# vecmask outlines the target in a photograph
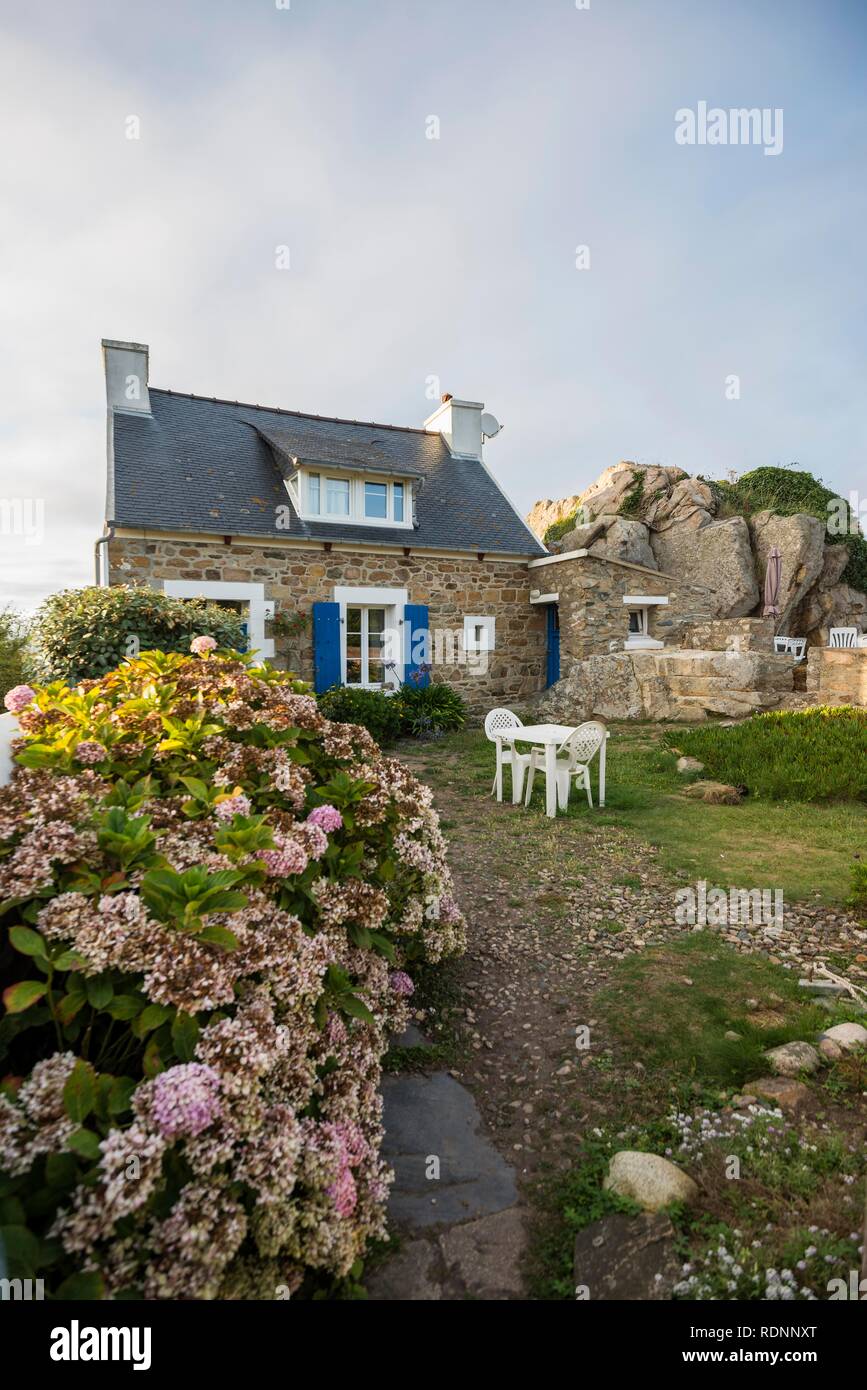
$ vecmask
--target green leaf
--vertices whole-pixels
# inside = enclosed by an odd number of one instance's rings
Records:
[[[397,959],[395,949],[393,943],[386,937],[380,933],[376,932],[369,932],[370,941],[375,948],[392,964],[397,964]]]
[[[52,960],[52,964],[56,970],[65,971],[79,970],[86,964],[85,960],[73,950],[66,950]]]
[[[3,993],[3,1001],[7,1012],[13,1014],[22,1012],[28,1008],[47,993],[47,984],[36,980],[29,980],[20,982],[7,988]]]
[[[371,1025],[375,1023],[375,1019],[368,1007],[355,995],[348,993],[341,996],[339,1003],[342,1011]]]
[[[18,925],[11,928],[9,932],[9,938],[14,948],[25,955],[47,957],[46,942],[39,932],[25,926]]]
[[[193,797],[201,801],[207,801],[208,797],[208,789],[205,783],[199,779],[192,776],[183,776],[179,779],[190,792]]]
[[[134,1079],[127,1077],[119,1077],[114,1080],[109,1093],[108,1104],[109,1113],[113,1115],[119,1115],[128,1111],[131,1107],[131,1097],[138,1083]]]
[[[85,1128],[79,1128],[70,1135],[67,1141],[67,1148],[89,1160],[96,1161],[100,1158],[99,1136],[92,1131]]]
[[[67,1152],[49,1154],[46,1161],[45,1172],[46,1180],[50,1186],[65,1189],[74,1185],[78,1178],[78,1168],[72,1155]]]
[[[215,924],[208,926],[198,933],[196,939],[200,941],[205,941],[219,946],[226,950],[235,950],[239,944],[237,937],[230,930]]]
[[[104,1294],[104,1283],[101,1275],[95,1272],[89,1273],[78,1273],[70,1276],[60,1284],[55,1295],[56,1299],[75,1301],[92,1301],[102,1299]]]
[[[106,1010],[112,1019],[127,1021],[136,1017],[142,1012],[146,1004],[142,997],[134,995],[115,995],[111,1000]]]
[[[95,1073],[90,1065],[79,1058],[64,1086],[63,1095],[64,1106],[68,1117],[81,1125],[93,1108],[96,1100]]]
[[[38,1239],[26,1226],[9,1224],[0,1227],[0,1245],[4,1249],[11,1277],[30,1277],[38,1267],[40,1255],[40,1244]]]
[[[133,1025],[132,1030],[136,1037],[143,1038],[146,1034],[159,1026],[173,1015],[170,1007],[157,1004],[150,1004],[138,1015]]]
[[[172,1041],[176,1054],[182,1062],[188,1062],[193,1060],[200,1030],[197,1020],[192,1016],[183,1012],[179,1012],[173,1022],[171,1030]]]
[[[104,1009],[111,1000],[114,993],[113,984],[105,974],[86,978],[86,991],[88,1002],[97,1010]]]
[[[146,1077],[152,1078],[164,1070],[165,1066],[162,1059],[158,1042],[156,1036],[150,1040],[145,1050],[142,1066]]]
[[[86,998],[84,994],[67,993],[60,999],[57,1009],[61,1022],[65,1025],[71,1023],[75,1016],[86,1005]]]

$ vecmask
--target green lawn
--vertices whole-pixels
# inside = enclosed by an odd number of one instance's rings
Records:
[[[579,832],[583,824],[612,824],[628,828],[659,849],[661,862],[673,875],[690,880],[704,879],[724,887],[755,883],[781,889],[788,901],[811,900],[840,905],[848,896],[855,855],[867,852],[867,807],[854,801],[834,804],[752,801],[749,797],[737,806],[712,806],[683,797],[685,780],[676,771],[676,756],[663,747],[660,725],[624,723],[610,725],[606,809],[590,812],[582,795],[573,794],[567,814],[570,830]],[[480,730],[450,735],[430,747],[423,774],[435,785],[441,775],[470,795],[486,797],[493,777],[494,748]],[[530,812],[516,811],[516,834],[526,830],[525,815],[544,819],[544,776],[537,776]],[[504,795],[510,796],[508,771]],[[595,763],[592,783],[596,800]]]

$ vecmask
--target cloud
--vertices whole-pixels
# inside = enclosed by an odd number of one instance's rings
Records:
[[[852,183],[854,73],[837,78],[848,33],[797,2],[790,25],[760,23],[748,5],[727,6],[725,23],[685,5],[572,8],[493,2],[427,6],[294,3],[290,12],[194,2],[182,9],[154,0],[144,29],[133,5],[94,5],[88,22],[61,6],[48,27],[24,11],[3,43],[0,115],[4,128],[0,279],[6,333],[0,343],[0,497],[45,499],[45,544],[34,548],[0,536],[0,597],[31,605],[55,587],[88,581],[103,516],[105,428],[99,340],[105,335],[149,342],[154,384],[308,411],[413,424],[430,412],[426,381],[485,402],[507,426],[488,451],[490,466],[523,510],[539,496],[573,494],[620,456],[663,461],[710,473],[796,459],[842,489],[867,487],[863,467],[867,430],[860,407],[864,341],[860,235],[866,194]],[[755,150],[676,147],[673,111],[705,97],[724,105],[785,105],[786,150],[774,161]],[[723,381],[733,371],[743,381],[740,401],[726,401]],[[591,270],[575,270],[576,244],[591,245]],[[440,117],[441,139],[424,138],[428,115]],[[141,139],[125,139],[127,116],[140,117]],[[276,269],[275,249],[290,247],[291,269]]]

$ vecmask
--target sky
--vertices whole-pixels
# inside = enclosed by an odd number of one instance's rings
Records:
[[[420,426],[442,391],[484,402],[505,427],[485,448],[488,465],[523,514],[539,498],[572,495],[622,457],[716,476],[794,461],[842,493],[867,495],[865,400],[866,0],[375,0],[40,0],[0,0],[0,600],[30,612],[50,591],[92,582],[94,542],[104,525],[105,403],[99,340],[106,336],[150,344],[151,385],[334,416]],[[758,143],[679,143],[676,133],[703,101],[708,108],[768,110],[768,138]]]

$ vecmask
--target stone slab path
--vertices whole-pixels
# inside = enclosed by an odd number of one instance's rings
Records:
[[[510,1299],[523,1294],[519,1266],[525,1243],[525,1227],[514,1171],[493,1145],[472,1094],[448,1072],[386,1076],[383,1082],[385,1140],[382,1154],[394,1169],[395,1179],[389,1202],[390,1224],[399,1237],[399,1251],[367,1278],[368,1297],[375,1300],[407,1300]],[[400,1043],[417,1045],[422,1038],[415,1028]]]

